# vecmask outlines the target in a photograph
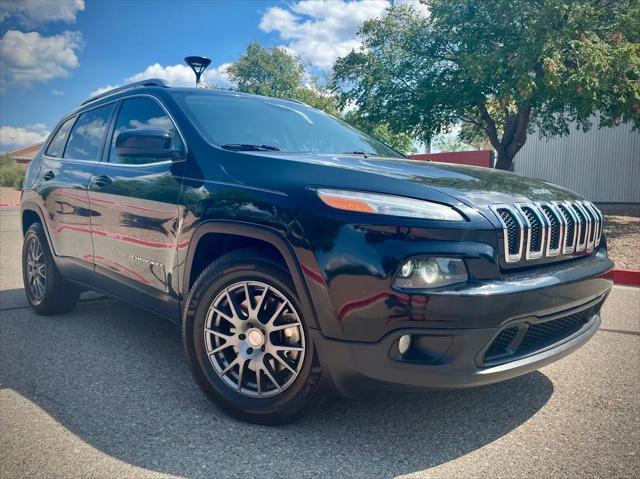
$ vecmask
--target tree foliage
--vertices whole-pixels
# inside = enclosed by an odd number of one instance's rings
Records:
[[[394,133],[387,123],[374,123],[361,116],[357,110],[352,110],[343,115],[343,120],[397,150],[405,154],[410,153],[414,151],[413,140],[411,136],[405,133]]]
[[[412,148],[412,141],[410,136],[405,133],[397,134],[391,131],[386,123],[373,123],[369,121],[365,121],[355,114],[342,115],[338,106],[337,96],[329,89],[327,83],[309,75],[302,61],[281,48],[266,48],[256,43],[251,43],[244,54],[234,63],[227,70],[235,89],[243,92],[267,96],[297,100],[334,116],[343,116],[344,120],[368,133],[383,142],[403,152],[409,152]]]
[[[317,79],[308,77],[305,67],[300,59],[292,55],[282,48],[266,48],[256,43],[251,43],[244,54],[227,69],[228,73],[235,89],[243,92],[273,97],[299,100],[313,107],[334,115],[338,115],[337,98],[321,84]]]
[[[256,43],[251,43],[243,55],[227,69],[231,80],[239,91],[254,94],[281,98],[288,97],[301,86],[304,78],[305,69],[301,61],[281,48],[265,48]]]
[[[25,174],[25,169],[16,164],[13,158],[4,156],[0,158],[0,186],[6,187],[21,188]]]
[[[471,145],[464,142],[461,138],[459,133],[452,132],[447,134],[439,135],[432,140],[432,149],[438,152],[470,151],[476,149]]]
[[[571,123],[586,131],[594,114],[600,115],[600,125],[609,126],[628,121],[640,127],[640,1],[631,0],[425,0],[430,12],[428,17],[422,16],[413,8],[403,5],[391,8],[386,16],[365,22],[360,31],[363,48],[339,59],[334,68],[334,87],[339,93],[340,105],[356,102],[366,120],[376,123],[387,123],[394,132],[402,131],[426,141],[445,131],[454,123],[464,123],[463,138],[469,141],[485,135],[498,153],[497,168],[507,169],[533,129],[546,137],[568,134]]]

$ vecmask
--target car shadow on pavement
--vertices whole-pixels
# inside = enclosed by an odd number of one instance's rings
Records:
[[[33,402],[79,438],[108,455],[142,468],[189,477],[226,477],[393,476],[427,469],[471,452],[507,434],[534,415],[553,394],[553,383],[539,371],[504,383],[470,390],[420,393],[376,393],[363,400],[332,398],[296,424],[278,428],[250,425],[232,420],[206,400],[195,384],[183,356],[179,332],[173,324],[121,302],[109,299],[80,303],[72,313],[54,317],[37,316],[28,307],[3,311],[0,323],[0,383]],[[0,297],[16,293],[2,291]]]

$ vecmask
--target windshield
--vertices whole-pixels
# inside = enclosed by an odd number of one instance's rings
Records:
[[[224,94],[213,94],[175,93],[176,97],[208,140],[216,145],[235,150],[277,150],[285,152],[344,153],[351,153],[403,158],[401,154],[389,147],[333,117],[313,108],[291,101]]]

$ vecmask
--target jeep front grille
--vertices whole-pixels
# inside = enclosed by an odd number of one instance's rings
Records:
[[[589,253],[600,245],[603,222],[602,214],[592,203],[585,201],[547,202],[523,203],[492,205],[491,209],[495,212],[502,226],[504,245],[504,256],[507,263],[516,263],[523,259],[532,260],[585,251]]]

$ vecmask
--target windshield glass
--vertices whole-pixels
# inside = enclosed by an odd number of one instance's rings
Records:
[[[291,101],[220,94],[174,93],[178,100],[187,111],[202,133],[214,144],[236,150],[279,150],[285,152],[346,153],[364,153],[372,155],[401,158],[401,154],[389,147],[333,117],[313,108]]]

